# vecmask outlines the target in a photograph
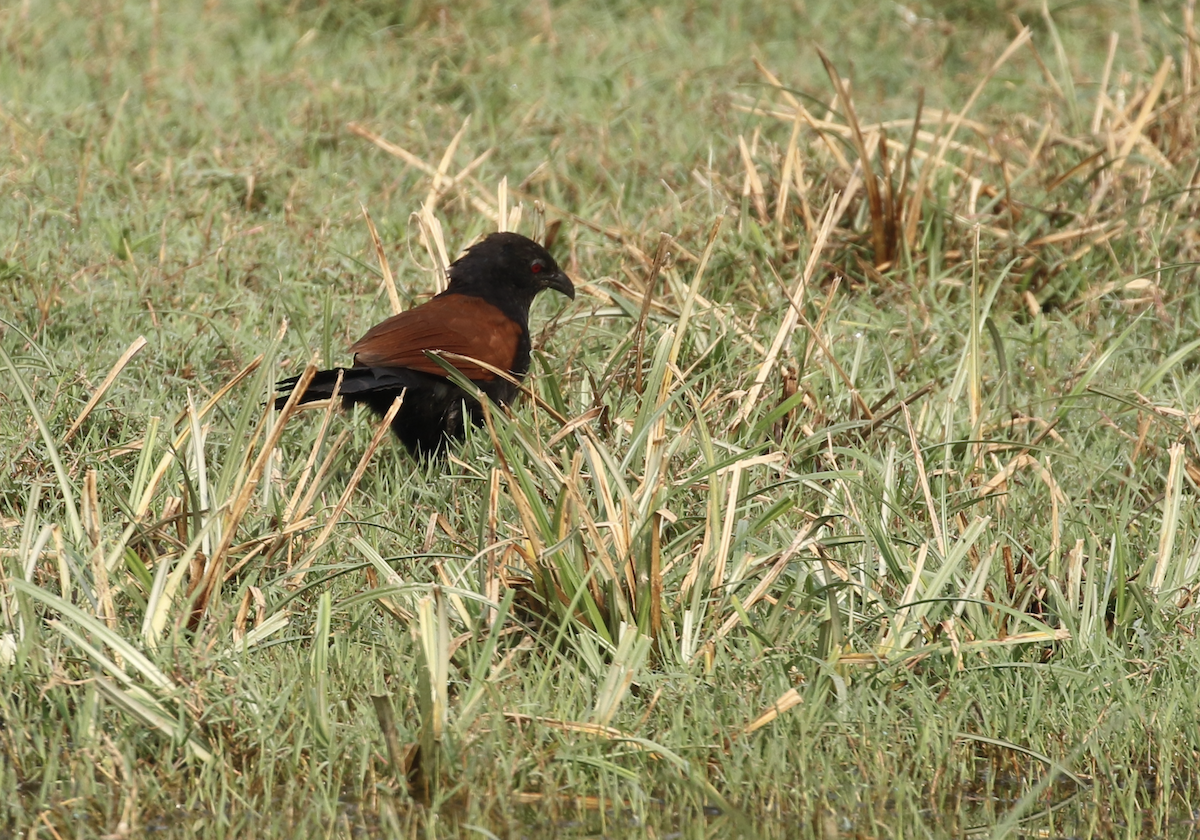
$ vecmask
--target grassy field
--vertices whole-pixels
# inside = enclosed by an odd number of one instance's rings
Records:
[[[1193,2],[791,3],[378,2],[24,3],[0,8],[0,828],[9,837],[484,837],[1193,836],[1200,807],[1200,509],[1200,143],[1200,50]],[[274,413],[266,407],[277,378],[348,361],[346,347],[376,321],[433,293],[439,246],[450,256],[497,227],[555,236],[553,250],[580,290],[574,303],[547,294],[535,305],[531,396],[477,431],[444,463],[418,465],[364,412]]]

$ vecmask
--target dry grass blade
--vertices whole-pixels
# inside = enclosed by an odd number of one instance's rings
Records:
[[[324,477],[335,462],[342,448],[350,437],[350,432],[346,429],[335,440],[312,479],[298,505],[292,506],[303,487],[303,474],[297,484],[297,488],[284,519],[284,526],[277,536],[279,541],[269,550],[269,556],[273,555],[286,541],[287,536],[303,527],[302,523],[309,521],[308,515]],[[315,447],[310,455],[315,453]]]
[[[381,136],[369,130],[355,122],[349,122],[345,126],[350,132],[371,142],[383,150],[431,176],[436,176],[436,169],[420,158],[399,146],[388,141]]]
[[[150,478],[134,511],[134,519],[140,519],[148,511],[159,483],[176,460],[177,456],[192,433],[192,426],[188,423],[177,435],[168,451],[160,460],[158,465]],[[223,386],[194,413],[196,420],[202,419],[231,391],[259,367],[264,359],[260,354]],[[179,420],[187,419],[188,415],[186,411]],[[298,383],[306,386],[307,382]],[[286,323],[281,331],[286,328]]]
[[[75,420],[63,436],[61,444],[65,445],[73,436],[102,399],[104,395],[120,373],[133,357],[145,347],[147,342],[144,336],[138,336],[122,354],[81,411]]]
[[[650,637],[654,644],[656,653],[661,653],[660,641],[662,637],[662,614],[664,591],[663,582],[661,537],[664,518],[660,510],[655,510],[651,516],[650,529],[651,544],[650,551],[650,562],[648,572],[650,587]]]
[[[811,220],[804,189],[801,185],[803,174],[803,165],[799,158],[798,143],[802,121],[801,114],[797,110],[792,125],[791,133],[783,154],[783,161],[776,200],[776,237],[782,238],[784,230],[790,185],[795,176],[797,183],[797,192],[804,204],[803,211],[806,223],[806,230],[812,232]]]
[[[881,132],[878,136],[877,145],[883,191],[882,197],[883,203],[883,220],[884,238],[888,251],[888,259],[882,263],[877,262],[876,267],[880,269],[891,266],[895,257],[896,211],[896,197],[892,170],[888,160],[888,141],[886,132]]]
[[[422,741],[441,742],[447,727],[449,718],[449,697],[448,693],[450,636],[446,603],[441,587],[434,585],[430,594],[419,601],[414,631],[422,654],[422,682],[427,681],[428,696],[422,696]]]
[[[1079,538],[1068,556],[1068,563],[1066,593],[1068,602],[1073,609],[1079,609],[1083,568],[1086,557],[1084,551],[1085,539]]]
[[[242,479],[232,505],[228,508],[222,526],[221,540],[206,564],[201,591],[195,603],[191,623],[194,629],[204,614],[224,577],[229,551],[232,546],[239,525],[249,508],[251,499],[266,468],[268,462],[283,433],[287,421],[316,372],[316,366],[310,363],[286,402],[279,417],[273,425],[249,471]],[[265,414],[259,428],[266,425],[275,408],[269,402],[264,409]]]
[[[313,544],[308,549],[304,558],[288,571],[296,576],[289,586],[296,588],[302,584],[304,576],[303,572],[310,566],[319,550],[324,544],[340,520],[370,461],[389,431],[391,423],[401,407],[403,400],[403,394],[396,398],[378,425],[371,440],[359,461],[351,477],[322,530]]]
[[[417,220],[420,240],[433,265],[434,283],[434,293],[440,293],[445,290],[448,282],[447,272],[450,261],[441,224],[434,213],[431,205],[425,204],[413,217]]]
[[[1000,490],[1017,470],[1027,466],[1036,465],[1037,461],[1029,455],[1030,451],[1038,446],[1053,433],[1054,427],[1060,422],[1061,416],[1045,426],[1028,446],[1024,448],[1015,456],[995,475],[981,486],[977,492],[977,498],[984,498]]]
[[[710,587],[715,597],[719,597],[725,585],[727,564],[733,537],[733,531],[737,516],[743,468],[743,461],[736,461],[727,472],[727,497],[725,503],[725,514],[722,521],[720,536],[714,558]]]
[[[772,722],[781,714],[798,705],[802,702],[802,698],[797,689],[790,688],[774,702],[771,707],[764,712],[742,730],[741,735],[748,735]]]
[[[766,595],[770,588],[786,569],[796,554],[804,548],[813,544],[815,540],[813,535],[814,527],[810,522],[800,530],[789,545],[742,603],[742,610],[732,613],[714,634],[714,639],[721,639],[740,624],[743,616]]]
[[[637,323],[634,332],[634,342],[636,351],[634,372],[635,376],[634,390],[639,394],[643,392],[643,371],[645,328],[654,294],[654,288],[668,253],[667,248],[670,238],[667,233],[660,233],[659,240],[653,263],[645,284],[645,289]]]
[[[131,715],[141,720],[150,727],[158,730],[171,739],[178,738],[180,728],[174,715],[160,711],[160,705],[150,698],[134,690],[122,690],[104,676],[93,677],[93,683],[108,700]],[[214,756],[195,736],[190,736],[183,742],[190,755],[205,763],[211,762]]]
[[[871,156],[863,137],[852,101],[835,67],[822,50],[817,47],[817,52],[835,89],[851,131],[851,135],[859,157],[868,198],[872,228],[875,262],[877,267],[892,260],[892,243],[888,237],[885,210],[877,179],[871,166]]]
[[[1095,135],[1099,134],[1104,111],[1111,103],[1107,92],[1112,69],[1119,41],[1119,34],[1115,31],[1110,34],[1108,51],[1097,94],[1095,108],[1091,124],[1091,133]]]
[[[744,194],[749,194],[753,203],[761,225],[765,228],[769,223],[769,218],[766,207],[763,184],[743,136],[738,135],[738,144],[746,174]]]
[[[498,544],[498,527],[500,496],[501,471],[493,467],[488,474],[488,484],[485,551],[487,555],[487,565],[484,586],[484,595],[488,602],[493,604],[499,602],[501,587],[500,562],[500,550]],[[497,614],[494,608],[488,607],[486,620],[494,622]]]
[[[767,79],[768,83],[778,90],[785,100],[794,110],[796,114],[806,114],[807,111],[799,100],[784,86],[779,78],[763,64],[759,58],[755,57],[752,60],[757,70]]]
[[[1125,133],[1125,138],[1114,160],[1108,176],[1094,195],[1088,209],[1088,216],[1094,215],[1099,208],[1107,194],[1108,190],[1125,166],[1135,145],[1145,140],[1142,132],[1154,114],[1154,106],[1161,94],[1168,75],[1173,65],[1173,59],[1167,54],[1153,79],[1150,90],[1143,100],[1137,117]],[[1151,142],[1150,147],[1155,148]]]
[[[1191,95],[1196,83],[1196,70],[1200,62],[1200,33],[1196,26],[1196,0],[1187,0],[1184,10],[1184,29],[1186,34],[1187,44],[1185,51],[1187,58],[1185,65],[1184,82],[1184,95]]]
[[[1071,107],[1072,101],[1042,59],[1035,43],[1031,39],[1027,44],[1030,53],[1041,74],[1043,79],[1056,96],[1064,105]],[[1048,30],[1054,30],[1053,20],[1045,3],[1042,4],[1042,16]],[[1017,15],[1013,14],[1008,17],[1015,29],[1019,30],[1023,25]],[[1057,37],[1052,37],[1056,47],[1056,51],[1061,59],[1061,43]]]
[[[445,149],[437,167],[432,174],[433,175],[430,188],[423,205],[431,210],[436,207],[445,186],[452,186],[456,183],[456,179],[452,180],[447,177],[449,167],[458,146],[466,132],[470,122],[469,113],[464,119],[461,126]]]
[[[670,354],[668,358],[670,364],[676,364],[685,333],[699,292],[700,282],[705,272],[725,216],[717,216],[710,229],[705,248],[693,276],[693,280],[680,311],[679,319]],[[668,379],[664,377],[663,384],[664,390],[659,399],[659,405],[665,397],[666,390],[669,386]]]
[[[381,241],[374,223],[365,205],[360,203],[360,207],[372,241],[380,267],[384,285],[387,292],[391,309],[393,314],[398,314],[402,309],[394,278]]]
[[[518,724],[524,724],[535,722],[565,732],[573,732],[595,736],[611,740],[629,740],[630,735],[613,727],[591,722],[562,720],[508,711],[503,713],[504,718]],[[640,749],[638,744],[630,744],[635,748]]]
[[[1185,448],[1183,443],[1177,441],[1169,448],[1170,462],[1164,495],[1162,525],[1157,556],[1150,585],[1150,591],[1156,593],[1160,591],[1166,578],[1178,531],[1180,509],[1182,500],[1183,466]]]
[[[969,329],[967,354],[967,370],[969,405],[969,413],[971,424],[971,437],[978,441],[982,418],[982,400],[983,392],[981,346],[981,305],[979,285],[980,264],[980,230],[977,224],[974,229],[970,291]],[[982,465],[980,443],[973,444],[976,454],[976,469]]]
[[[589,425],[603,414],[604,406],[594,406],[581,414],[567,421],[560,430],[555,433],[547,440],[544,449],[549,450],[576,431]]]
[[[918,139],[921,133],[920,128],[923,114],[925,97],[925,90],[922,86],[918,91],[918,98],[909,143],[904,155],[902,171],[899,188],[894,197],[895,211],[894,226],[897,231],[904,231],[907,226],[904,214],[905,199],[912,170],[912,160],[917,148]]]
[[[930,487],[923,457],[909,410],[907,405],[902,403],[901,410],[904,416],[921,490],[924,497],[931,526],[934,532],[939,551],[944,561],[947,553],[947,546],[936,507]]]
[[[345,127],[352,133],[372,143],[382,150],[401,160],[433,178],[436,182],[447,181],[438,192],[439,195],[454,187],[459,187],[468,180],[470,172],[485,160],[490,154],[491,149],[476,159],[453,178],[447,178],[444,174],[440,175],[438,169],[410,152],[378,135],[355,122],[348,122]],[[473,193],[468,193],[467,198],[476,211],[489,218],[495,218],[493,208]]]
[[[311,501],[311,495],[305,498],[304,493],[323,444],[330,428],[333,415],[338,405],[338,399],[341,389],[343,374],[339,370],[330,398],[326,400],[321,422],[300,475],[296,481],[295,489],[285,508],[282,519],[286,523],[293,523],[298,516],[304,516]],[[335,441],[317,473],[312,479],[314,487],[319,484],[333,457],[348,437],[348,432],[344,431]],[[306,504],[301,505],[301,498],[305,499]]]
[[[1036,247],[1063,242],[1071,242],[1091,234],[1105,231],[1112,222],[1098,222],[1079,228],[1074,228],[1039,237],[1028,242],[1026,247]],[[1114,224],[1119,225],[1126,224],[1122,219]]]
[[[105,560],[101,539],[100,507],[97,486],[97,475],[95,469],[89,469],[85,475],[84,486],[81,498],[81,518],[89,540],[92,544],[90,559],[95,599],[98,607],[97,616],[103,619],[110,629],[116,629],[118,617],[109,576],[109,570]]]
[[[954,117],[938,148],[933,164],[934,170],[940,166],[951,143],[953,138],[963,123],[968,113],[987,84],[999,69],[1027,42],[1032,38],[1032,32],[1029,27],[1024,27],[992,65],[980,80],[963,107]]]
[[[793,110],[792,114],[788,119],[794,119],[797,114],[815,131],[837,163],[843,171],[849,172],[852,168],[842,152],[840,146],[829,137],[824,129],[826,124],[822,121],[816,120],[808,110],[785,88],[777,77],[755,57],[754,62],[756,67],[764,76],[773,87],[780,91]]]
[[[1004,159],[995,151],[988,148],[979,148],[951,139],[948,148],[972,163],[1000,164]],[[735,102],[734,108],[743,112],[775,118],[791,124],[797,115],[794,111],[768,108]],[[904,118],[860,125],[865,138],[875,133],[908,127],[911,131],[913,118]],[[936,154],[936,146],[940,145],[942,134],[919,129],[916,133],[917,141],[935,146],[934,151],[928,152],[919,148],[914,151],[914,157],[924,160],[932,161]],[[818,133],[831,134],[851,138],[852,132],[849,126],[826,120],[817,120],[809,126]],[[972,171],[944,160],[937,163],[937,168],[944,169],[965,180],[972,177]],[[964,118],[959,127],[966,128],[983,135],[989,134],[989,128],[986,124]],[[939,109],[928,109],[928,117],[943,123],[955,116]],[[903,154],[907,149],[901,141],[888,139],[886,143],[889,150]],[[1080,141],[1063,136],[1055,139],[1076,146]],[[1036,159],[1036,155],[1027,155],[1031,162]],[[846,172],[854,168],[847,164]]]
[[[806,264],[789,299],[791,304],[769,349],[741,406],[730,424],[731,429],[745,421],[758,404],[763,388],[773,369],[784,346],[797,324],[806,290],[816,270],[820,256],[828,240],[829,235],[844,203],[839,202],[840,195],[834,194],[828,203]]]
[[[506,176],[500,180],[497,189],[497,228],[499,232],[507,232],[511,230],[509,223],[508,200],[508,180]]]
[[[1062,527],[1061,508],[1067,504],[1067,500],[1052,472],[1052,460],[1049,455],[1044,455],[1042,462],[1032,458],[1032,467],[1040,479],[1046,484],[1050,497],[1050,545],[1048,571],[1050,578],[1055,580],[1059,579],[1059,569],[1061,561],[1061,551]]]

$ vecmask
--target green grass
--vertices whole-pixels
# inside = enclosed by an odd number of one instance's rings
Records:
[[[0,830],[20,837],[161,836],[954,836],[1019,832],[1092,837],[1189,834],[1200,799],[1197,614],[1200,562],[1198,395],[1200,50],[1180,4],[946,4],[523,4],[229,3],[18,5],[0,10]],[[363,413],[275,415],[264,409],[276,378],[347,361],[345,348],[391,310],[362,210],[375,220],[404,307],[424,300],[435,284],[416,221],[444,152],[469,117],[446,174],[488,155],[432,205],[451,255],[495,226],[502,178],[527,234],[561,220],[555,251],[581,293],[536,304],[532,398],[474,433],[447,464],[417,465]],[[979,94],[937,168],[938,144],[980,83]],[[858,121],[878,195],[869,198],[851,122]],[[363,138],[366,130],[426,162],[413,167]],[[817,54],[818,45],[850,87],[839,97]],[[890,120],[887,173],[878,159],[878,122]],[[999,61],[1018,33],[1012,14],[1031,27],[1030,41]],[[825,210],[850,188],[847,205],[822,233]],[[903,174],[919,100],[922,134]]]

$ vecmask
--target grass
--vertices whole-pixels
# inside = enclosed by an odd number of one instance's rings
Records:
[[[151,4],[16,5],[0,12],[0,643],[0,828],[16,836],[612,836],[1077,835],[1189,834],[1200,799],[1196,592],[1200,587],[1197,291],[1200,49],[1188,4],[919,4],[873,8],[831,0],[793,4],[294,4],[288,8],[231,0],[188,9]],[[478,429],[445,465],[414,464],[365,413],[267,411],[275,379],[345,360],[345,348],[395,305],[412,306],[433,292],[438,233],[449,255],[499,225],[537,234],[559,222],[555,251],[581,291],[573,304],[537,302],[532,397]]]

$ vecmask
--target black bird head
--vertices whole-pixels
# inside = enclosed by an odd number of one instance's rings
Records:
[[[483,425],[484,415],[475,393],[468,393],[449,380],[434,352],[450,354],[452,363],[495,403],[511,405],[521,392],[512,379],[519,381],[528,373],[532,353],[528,324],[530,307],[537,293],[552,288],[574,299],[574,285],[543,246],[516,233],[493,233],[477,243],[449,267],[448,289],[425,303],[396,314],[374,326],[350,348],[354,356],[353,366],[318,372],[300,396],[301,403],[330,397],[337,387],[344,405],[365,404],[378,414],[385,416],[397,395],[405,397],[392,422],[393,431],[410,451],[421,457],[441,454],[451,438],[461,438],[467,424]],[[293,377],[278,384],[283,394],[275,400],[276,409],[285,406],[300,377]],[[508,378],[496,373],[507,370]]]
[[[573,284],[545,248],[523,235],[509,232],[492,233],[472,246],[449,267],[449,282],[446,293],[471,295],[485,299],[511,314],[519,314],[521,323],[527,322],[529,307],[538,292],[551,288],[573,299],[575,295]]]

